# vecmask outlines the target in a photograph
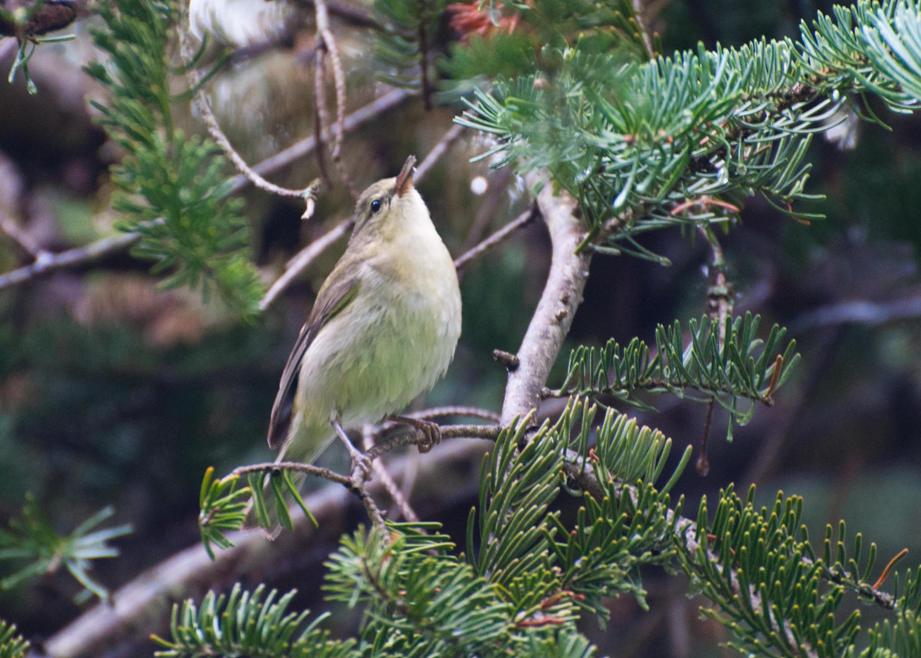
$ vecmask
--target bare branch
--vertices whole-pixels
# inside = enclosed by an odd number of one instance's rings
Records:
[[[371,28],[376,30],[380,30],[384,29],[371,15],[360,6],[347,3],[326,0],[329,14],[335,16],[343,21],[356,27]],[[297,0],[297,2],[310,6],[316,5],[312,0]]]
[[[489,410],[476,407],[457,405],[452,405],[425,409],[414,412],[410,412],[402,415],[409,417],[419,419],[430,419],[446,417],[463,417],[480,418],[495,423],[499,423],[499,414]]]
[[[501,415],[502,425],[508,425],[517,417],[523,417],[538,406],[540,394],[571,325],[576,310],[581,302],[585,284],[588,277],[591,254],[591,250],[577,251],[585,236],[584,228],[575,214],[577,208],[575,200],[565,192],[555,194],[550,184],[533,175],[528,180],[531,189],[543,184],[537,203],[550,235],[552,250],[550,269],[543,292],[517,354],[521,365],[509,374]]]
[[[265,311],[274,303],[282,292],[299,276],[321,255],[330,247],[337,242],[351,230],[352,220],[342,220],[326,233],[309,244],[290,260],[284,273],[274,282],[260,302],[259,307],[260,311]]]
[[[538,214],[537,204],[533,204],[530,208],[522,213],[516,218],[458,257],[454,261],[455,268],[460,272],[472,261],[506,240],[518,230],[529,224]]]
[[[195,96],[195,104],[210,135],[239,172],[256,187],[269,193],[284,197],[300,198],[305,196],[310,187],[299,190],[286,188],[272,183],[261,176],[248,165],[245,160],[233,146],[228,138],[221,128],[217,118],[214,114],[202,83],[202,79],[198,71],[192,65],[192,60],[194,56],[188,33],[184,27],[178,28],[181,55],[187,70],[187,76],[191,89],[197,89]],[[188,20],[184,18],[180,23],[188,26]],[[187,10],[186,4],[183,10]]]
[[[421,519],[412,508],[409,502],[391,476],[382,460],[375,460],[372,464],[373,470],[380,480],[382,486],[387,492],[405,520],[413,522],[417,522]],[[363,451],[367,451],[374,447],[376,438],[375,426],[367,425],[362,428]]]

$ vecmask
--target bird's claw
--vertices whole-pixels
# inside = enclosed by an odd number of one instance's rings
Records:
[[[420,420],[415,426],[422,438],[417,445],[420,453],[428,453],[432,448],[440,443],[442,439],[442,434],[440,426],[436,422],[425,420]]]

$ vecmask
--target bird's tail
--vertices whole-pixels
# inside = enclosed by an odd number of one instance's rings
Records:
[[[263,476],[262,497],[258,502],[255,495],[246,516],[254,524],[262,527],[267,538],[271,540],[276,539],[286,524],[282,520],[283,514],[289,522],[292,514],[300,505],[284,506],[282,501],[292,498],[289,492],[292,488],[300,496],[307,477],[305,472],[279,471],[267,473]],[[276,464],[287,461],[295,461],[312,465],[321,455],[333,440],[331,435],[328,439],[306,443],[315,447],[306,455],[296,449],[298,445],[304,445],[304,442],[287,441],[280,450],[274,462]],[[258,508],[256,506],[257,502],[265,503]],[[295,449],[291,450],[292,445]]]

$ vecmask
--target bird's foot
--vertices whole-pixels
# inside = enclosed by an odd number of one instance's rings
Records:
[[[416,444],[420,453],[424,453],[428,452],[436,445],[442,441],[442,433],[440,425],[434,421],[402,416],[389,416],[391,420],[413,427],[421,437]]]

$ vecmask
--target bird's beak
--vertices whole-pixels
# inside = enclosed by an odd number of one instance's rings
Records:
[[[413,178],[414,168],[416,161],[416,156],[410,155],[405,162],[399,174],[396,179],[394,190],[397,196],[403,196],[407,191],[413,187]]]

